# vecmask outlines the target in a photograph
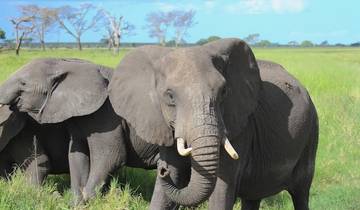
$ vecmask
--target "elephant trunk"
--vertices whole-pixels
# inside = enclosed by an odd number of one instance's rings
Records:
[[[15,84],[17,83],[15,79],[14,78],[10,78],[1,85],[0,86],[0,105],[11,105],[12,102],[17,98],[18,94],[18,86]]]
[[[169,198],[173,201],[181,205],[188,206],[194,206],[199,204],[203,202],[210,196],[214,189],[216,182],[217,176],[217,172],[219,161],[219,137],[216,135],[212,135],[208,136],[203,136],[196,139],[192,141],[191,145],[193,149],[191,153],[191,178],[188,186],[182,189],[178,189],[174,184],[169,176],[169,172],[166,167],[159,165],[158,171],[160,176],[164,179],[161,180],[163,189]]]

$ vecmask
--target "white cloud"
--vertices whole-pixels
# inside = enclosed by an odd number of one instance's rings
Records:
[[[185,3],[171,3],[161,2],[157,2],[156,5],[157,9],[158,9],[165,12],[169,12],[169,11],[181,9],[182,10],[196,10],[197,8],[197,6],[191,3],[183,4]]]
[[[158,9],[159,9],[166,12],[176,9],[178,7],[174,4],[162,2],[158,2],[157,5]]]
[[[231,13],[242,14],[258,14],[274,12],[277,13],[297,13],[303,11],[305,7],[305,0],[239,0],[235,2],[228,4],[224,6],[224,10]]]
[[[293,13],[297,13],[303,11],[305,6],[305,4],[304,0],[272,0],[271,3],[272,8],[275,12],[280,13],[289,12]]]
[[[213,0],[206,0],[204,3],[204,9],[209,11],[210,10],[214,9],[216,5],[216,2]]]
[[[266,12],[268,9],[268,4],[266,0],[241,0],[237,2],[231,4],[225,5],[224,9],[229,12],[234,13],[256,14],[258,14]]]

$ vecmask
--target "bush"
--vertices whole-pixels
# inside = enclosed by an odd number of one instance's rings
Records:
[[[311,41],[307,40],[306,40],[302,42],[300,46],[303,47],[313,47],[314,45]]]

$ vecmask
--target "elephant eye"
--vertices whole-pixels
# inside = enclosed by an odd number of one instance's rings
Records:
[[[168,89],[167,91],[166,89],[165,95],[165,99],[168,106],[175,106],[175,99],[174,94],[172,90]]]
[[[229,93],[229,91],[227,87],[226,86],[222,88],[220,97],[221,99],[222,100],[227,97],[227,96]]]
[[[212,58],[212,62],[215,68],[222,73],[224,73],[226,67],[226,63],[225,59],[221,56],[213,56]]]

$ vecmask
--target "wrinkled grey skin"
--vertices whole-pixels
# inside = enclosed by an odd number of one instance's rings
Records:
[[[243,209],[258,209],[261,199],[287,189],[293,198],[295,209],[308,209],[308,195],[313,176],[318,134],[318,121],[315,108],[305,88],[279,65],[264,61],[257,62],[249,46],[239,39],[224,39],[201,46],[178,49],[172,49],[155,46],[148,46],[137,48],[125,56],[115,72],[109,87],[110,93],[110,100],[116,112],[130,123],[141,138],[148,142],[160,145],[160,162],[158,166],[158,176],[150,208],[160,210],[164,192],[172,201],[182,205],[189,206],[198,205],[210,197],[209,209],[232,209],[236,196],[243,199]],[[178,183],[187,174],[183,170],[187,165],[176,152],[174,140],[180,137],[185,139],[188,146],[193,148],[190,158],[191,164],[191,177],[186,187]],[[223,137],[228,138],[240,157],[238,160],[231,159],[222,146]]]
[[[61,125],[57,124],[41,126],[32,119],[23,113],[16,113],[10,110],[8,106],[3,106],[0,110],[0,177],[5,178],[10,178],[11,175],[17,167],[24,171],[27,179],[30,183],[36,186],[41,185],[48,174],[60,174],[69,172],[69,168],[67,155],[69,142],[69,137],[66,132],[66,129]]]
[[[77,204],[87,200],[95,195],[95,189],[105,184],[111,173],[116,169],[125,164],[132,167],[155,168],[158,157],[158,147],[138,140],[132,128],[121,118],[115,113],[108,99],[107,89],[112,73],[111,69],[85,61],[76,59],[35,59],[16,72],[0,86],[0,104],[10,105],[11,109],[17,112],[25,113],[32,117],[39,124],[54,124],[59,123],[65,126],[70,139],[68,151],[68,156],[72,190],[75,195],[75,203]]]

